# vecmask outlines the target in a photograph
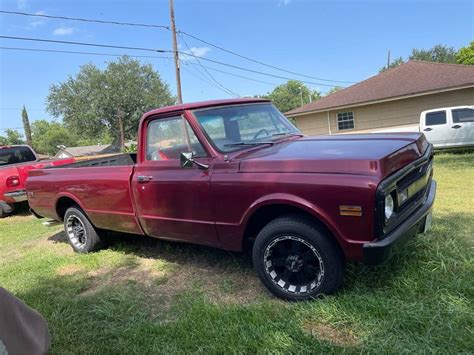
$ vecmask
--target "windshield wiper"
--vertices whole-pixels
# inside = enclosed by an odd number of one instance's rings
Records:
[[[271,135],[274,136],[282,136],[286,135],[291,136],[298,136],[302,137],[303,135],[303,134],[287,132],[284,132],[280,133],[276,133]]]
[[[249,146],[267,144],[272,145],[275,143],[273,142],[268,141],[260,142],[246,142],[243,141],[239,142],[227,144],[223,145],[226,147],[242,146],[246,146],[249,145]]]

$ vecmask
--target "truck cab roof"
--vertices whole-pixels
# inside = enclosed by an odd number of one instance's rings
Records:
[[[187,103],[176,105],[168,106],[152,110],[148,112],[143,115],[142,120],[147,117],[154,115],[160,114],[171,113],[177,111],[191,110],[212,107],[228,105],[242,104],[255,103],[259,103],[270,102],[270,100],[263,99],[249,98],[241,98],[237,99],[230,99],[212,100],[197,102]]]

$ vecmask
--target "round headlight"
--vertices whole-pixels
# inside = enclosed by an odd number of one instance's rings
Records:
[[[385,215],[386,219],[389,219],[393,214],[394,206],[394,202],[392,197],[390,194],[385,197]]]

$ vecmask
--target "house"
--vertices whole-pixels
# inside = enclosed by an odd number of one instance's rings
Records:
[[[360,133],[387,131],[418,131],[420,113],[425,110],[451,106],[474,105],[474,66],[416,61],[408,62],[308,104],[290,111],[285,114],[294,119],[298,127],[303,133],[311,135],[318,134]]]
[[[61,146],[58,152],[56,153],[55,158],[72,158],[70,157],[78,158],[94,156],[112,154],[121,152],[119,148],[113,145],[109,144],[103,145],[93,145],[89,146],[69,147]]]

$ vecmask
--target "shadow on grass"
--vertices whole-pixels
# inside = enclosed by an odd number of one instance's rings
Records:
[[[369,290],[384,289],[394,284],[415,268],[420,268],[423,263],[432,260],[440,260],[439,249],[443,244],[450,243],[454,240],[458,243],[465,243],[457,237],[465,230],[465,226],[474,223],[473,216],[467,213],[454,213],[434,220],[434,230],[425,235],[417,235],[397,250],[393,257],[387,262],[379,266],[373,267],[366,266],[360,263],[349,263],[344,284],[342,289],[344,293],[357,292],[363,289]],[[173,265],[179,266],[179,270],[200,270],[204,269],[217,275],[222,274],[232,278],[239,278],[240,273],[244,273],[254,279],[253,285],[256,281],[250,253],[239,253],[226,251],[205,246],[161,240],[154,238],[128,234],[112,233],[108,238],[108,249],[142,258],[160,260]],[[64,232],[59,232],[47,239],[56,243],[68,243]],[[446,256],[455,258],[460,250],[447,246],[443,251]],[[257,291],[267,293],[262,287]]]
[[[467,352],[471,350],[466,332],[470,320],[468,303],[470,275],[465,237],[473,216],[464,212],[435,218],[434,231],[413,239],[386,264],[375,268],[354,264],[349,265],[345,286],[339,294],[312,302],[289,304],[270,298],[260,285],[246,256],[201,246],[175,243],[137,236],[119,235],[109,249],[132,259],[114,268],[106,267],[91,271],[80,268],[45,276],[38,268],[34,283],[18,289],[17,295],[42,313],[48,320],[53,336],[52,353],[117,353],[236,352],[247,353],[353,351],[364,349],[391,352],[413,351],[424,352]],[[355,340],[343,345],[324,338],[323,332],[333,332]],[[54,243],[66,243],[64,233],[57,233],[48,239]],[[105,251],[82,258],[107,258],[109,254]],[[304,331],[304,326],[309,327],[311,335]]]

